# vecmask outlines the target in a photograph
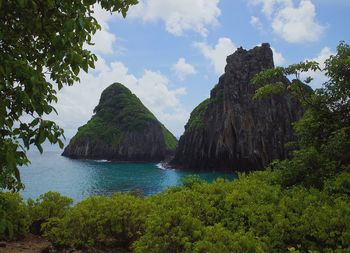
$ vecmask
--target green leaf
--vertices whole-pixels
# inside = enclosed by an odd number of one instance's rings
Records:
[[[42,144],[45,140],[46,139],[45,130],[43,128],[39,128],[39,130],[37,144]]]
[[[268,84],[256,90],[255,94],[253,97],[254,100],[261,99],[265,98],[270,97],[273,95],[276,95],[281,94],[286,91],[286,85],[280,82],[279,82],[275,84]]]
[[[64,143],[60,140],[58,138],[58,143],[60,148],[63,149],[64,147]]]
[[[35,144],[37,148],[41,154],[43,153],[43,149],[41,145],[39,144]]]

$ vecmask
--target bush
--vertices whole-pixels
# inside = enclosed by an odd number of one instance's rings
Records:
[[[205,230],[203,239],[195,243],[193,253],[227,253],[231,252],[242,253],[247,253],[245,252],[253,253],[268,252],[267,246],[251,233],[237,232],[232,232],[223,227],[221,224],[217,224],[211,227],[207,227]]]
[[[171,209],[162,209],[163,213],[156,212],[147,221],[147,228],[145,233],[139,240],[134,243],[134,252],[138,253],[147,252],[192,252],[193,244],[197,241],[201,239],[204,227],[200,220],[192,215],[190,208],[187,209],[179,207],[174,207]]]
[[[344,195],[349,198],[350,198],[350,173],[348,172],[344,172],[337,175],[337,176],[326,181],[325,186],[325,190],[328,194],[333,195]]]
[[[0,240],[14,240],[19,239],[24,236],[28,229],[30,222],[30,218],[27,207],[18,193],[0,192]]]
[[[58,218],[62,218],[65,214],[68,209],[73,202],[74,201],[70,198],[63,196],[59,193],[55,192],[49,192],[39,196],[34,202],[31,198],[27,202],[32,223],[30,229],[33,234],[41,234],[41,227],[44,222],[51,218],[57,217]]]
[[[66,212],[69,208],[73,201],[71,198],[63,196],[59,193],[55,192],[49,192],[41,195],[37,198],[35,202],[31,199],[27,201],[32,220],[47,219],[55,217],[62,218]]]
[[[51,192],[39,197],[36,202],[30,200],[27,207],[18,194],[1,193],[1,239],[16,239],[25,234],[31,221],[49,219],[43,225],[44,235],[57,246],[65,247],[88,248],[92,247],[109,249],[114,248],[133,249],[135,253],[142,252],[198,252],[220,253],[233,252],[346,252],[350,250],[350,224],[349,173],[342,173],[326,181],[324,190],[309,188],[300,185],[286,188],[278,184],[280,175],[279,171],[252,172],[249,176],[242,175],[236,180],[232,182],[220,179],[210,183],[190,179],[189,184],[172,188],[153,196],[145,198],[129,194],[116,194],[109,197],[91,197],[72,207],[70,199]]]
[[[186,187],[191,188],[196,184],[200,184],[206,182],[197,175],[190,175],[183,177],[181,180],[182,185]]]
[[[148,203],[141,198],[126,194],[116,194],[111,197],[90,197],[74,206],[69,210],[63,218],[55,218],[49,219],[49,222],[44,225],[45,236],[51,240],[55,244],[59,246],[72,246],[81,248],[100,247],[108,246],[108,244],[118,247],[128,248],[133,241],[134,241],[143,233],[145,220],[149,207]]]
[[[170,190],[149,198],[154,205],[145,223],[145,233],[133,244],[135,252],[252,252],[276,252],[297,251],[301,252],[316,251],[323,251],[330,252],[342,250],[349,250],[350,220],[350,204],[349,199],[344,197],[332,198],[327,191],[306,188],[301,186],[284,189],[277,183],[278,173],[270,171],[252,173],[248,176],[243,176],[233,182],[218,180],[211,184],[207,183],[194,184],[189,187],[176,188],[176,191]]]

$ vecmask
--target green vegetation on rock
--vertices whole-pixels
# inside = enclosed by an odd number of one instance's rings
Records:
[[[190,118],[186,126],[186,129],[199,129],[203,127],[204,125],[204,119],[205,113],[207,108],[210,103],[210,97],[199,104],[191,113]]]
[[[99,141],[108,143],[109,144],[118,144],[121,142],[122,138],[122,134],[120,130],[110,124],[105,124],[104,120],[97,116],[96,116],[89,120],[88,123],[83,126],[79,128],[77,134],[73,137],[72,142],[73,144],[75,141],[82,140]]]
[[[63,155],[75,158],[89,158],[98,156],[101,159],[111,159],[127,161],[160,161],[176,149],[177,144],[177,140],[156,118],[142,103],[139,98],[126,87],[119,83],[114,83],[105,89],[102,93],[99,103],[94,110],[94,114],[90,120],[83,126],[79,128],[77,133],[66,148]]]
[[[204,127],[205,118],[204,120],[205,114],[207,109],[210,104],[220,103],[223,101],[224,93],[222,89],[216,87],[213,89],[217,88],[214,96],[207,99],[200,103],[191,113],[190,118],[186,126],[186,129],[200,129]]]
[[[165,125],[161,125],[162,129],[162,131],[164,138],[166,146],[166,149],[170,151],[171,150],[175,150],[177,145],[177,140],[175,136],[167,129],[163,126]]]
[[[142,130],[148,122],[156,122],[157,120],[155,117],[130,90],[121,84],[115,82],[103,91],[99,104],[94,110],[95,114],[89,122],[83,126],[79,128],[77,133],[72,140],[72,144],[76,141],[88,140],[92,142],[105,143],[113,145],[118,145],[123,140],[123,136],[126,132]]]

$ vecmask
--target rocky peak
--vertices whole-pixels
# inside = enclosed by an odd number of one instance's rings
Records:
[[[161,161],[174,151],[177,143],[176,139],[156,118],[129,89],[119,83],[114,83],[105,89],[102,93],[99,103],[94,110],[94,114],[90,120],[83,126],[79,128],[77,134],[73,137],[68,146],[64,150],[63,155],[73,158],[104,159],[119,161]]]
[[[288,153],[285,144],[293,139],[292,122],[296,121],[302,114],[301,107],[286,94],[278,95],[259,101],[253,101],[252,97],[259,85],[252,85],[251,80],[256,74],[264,70],[274,67],[273,54],[269,44],[265,43],[248,51],[240,48],[227,58],[227,63],[224,74],[220,77],[219,82],[213,89],[209,99],[199,105],[192,113],[184,134],[180,139],[173,164],[179,167],[199,169],[211,169],[244,171],[258,169],[266,165],[274,159],[284,159]],[[281,82],[288,84],[288,79],[282,78]]]
[[[227,64],[225,69],[225,73],[233,73],[242,71],[244,69],[249,69],[252,73],[254,70],[261,71],[261,69],[266,69],[274,67],[273,57],[273,53],[268,43],[264,43],[260,46],[258,46],[250,50],[246,50],[241,47],[236,50],[232,55],[228,56],[226,60]]]

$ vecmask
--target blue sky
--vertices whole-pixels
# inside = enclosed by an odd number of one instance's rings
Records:
[[[72,87],[65,87],[60,93],[57,107],[59,116],[51,116],[65,129],[68,139],[76,133],[78,127],[84,124],[91,118],[93,109],[96,105],[103,89],[114,82],[121,82],[131,89],[156,116],[177,136],[181,135],[190,113],[196,105],[209,96],[211,90],[224,70],[226,56],[233,53],[237,47],[251,48],[263,42],[269,42],[273,48],[277,65],[287,65],[309,59],[317,60],[322,64],[329,55],[335,52],[337,44],[342,40],[349,43],[350,7],[350,0],[179,0],[141,0],[139,5],[131,8],[126,20],[115,14],[111,15],[96,6],[95,15],[103,29],[94,36],[95,46],[89,48],[100,57],[95,69],[87,74],[81,73],[81,82]],[[315,79],[313,86],[317,87],[326,79],[321,73],[312,73]]]

